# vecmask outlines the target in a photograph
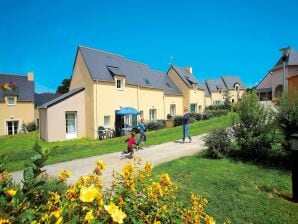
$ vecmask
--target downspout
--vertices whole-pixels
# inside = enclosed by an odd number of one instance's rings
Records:
[[[98,85],[98,80],[96,80],[96,128],[95,131],[97,136],[98,132],[97,134],[98,122],[98,100],[97,102],[98,96],[98,89],[97,91]]]
[[[163,93],[163,97],[164,111],[164,121],[166,119],[165,112],[165,95]]]
[[[139,83],[137,86],[137,107],[139,113]]]

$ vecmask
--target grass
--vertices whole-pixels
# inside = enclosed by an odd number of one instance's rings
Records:
[[[44,148],[49,148],[51,153],[47,164],[52,164],[60,162],[93,156],[120,151],[122,151],[126,146],[124,142],[125,137],[121,137],[104,140],[80,139],[56,142],[51,143],[40,140],[38,136],[38,132],[33,132],[31,133],[21,134],[14,136],[4,136],[0,137],[0,154],[4,154],[8,156],[8,162],[6,166],[9,171],[21,170],[25,167],[25,163],[29,161],[30,157],[34,154],[32,148],[36,141]],[[229,125],[232,114],[229,115],[215,118],[208,120],[191,123],[190,130],[191,135],[197,135],[208,132],[216,128],[227,126]],[[175,140],[181,138],[181,127],[174,127],[155,131],[147,132],[147,140],[146,145],[153,145]]]
[[[189,192],[193,192],[202,196],[209,201],[206,210],[208,214],[213,215],[219,224],[229,220],[233,223],[275,223],[273,224],[284,223],[290,224],[298,223],[298,203],[294,203],[290,201],[291,195],[291,174],[286,172],[277,170],[266,169],[253,165],[230,161],[229,159],[215,160],[207,159],[199,155],[200,156],[187,157],[160,165],[154,169],[154,176],[163,173],[168,173],[181,190],[178,199],[186,202],[190,196]]]

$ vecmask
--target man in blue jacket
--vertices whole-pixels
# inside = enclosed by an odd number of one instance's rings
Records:
[[[187,136],[189,140],[190,144],[192,140],[192,139],[190,135],[189,134],[189,125],[191,122],[190,118],[190,114],[188,113],[188,109],[186,108],[184,109],[183,122],[183,135],[182,139],[184,144],[185,140],[186,135]]]

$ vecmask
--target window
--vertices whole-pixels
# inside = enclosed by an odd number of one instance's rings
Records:
[[[109,127],[110,123],[110,116],[104,116],[104,125],[105,127]]]
[[[200,104],[198,107],[198,112],[201,113],[202,111],[202,106]]]
[[[236,102],[234,101],[236,100],[232,99],[232,103]]]
[[[140,110],[140,117],[143,118],[144,118],[144,111],[142,110]]]
[[[170,115],[175,116],[176,114],[176,105],[175,104],[171,104],[170,107]]]
[[[128,115],[124,115],[124,124],[123,128],[131,128],[132,126],[132,114],[126,114]]]
[[[213,100],[213,105],[220,105],[221,103],[221,101],[219,100],[215,100],[214,102]]]
[[[195,93],[197,90],[197,84],[193,84],[192,86]]]
[[[118,89],[122,89],[122,80],[117,79],[116,82],[116,88]]]
[[[66,122],[66,131],[67,135],[69,133],[76,133],[76,112],[66,112],[65,116]]]
[[[156,119],[156,113],[157,115],[156,109],[149,109],[149,120],[151,121],[155,121]]]
[[[222,89],[218,89],[218,91],[221,95],[222,92]]]
[[[15,105],[15,97],[7,97],[7,105]]]
[[[19,125],[19,121],[7,121],[6,124],[7,135],[13,135],[17,134],[18,127]]]
[[[239,89],[239,85],[236,85],[235,88],[235,89],[238,93]]]
[[[193,113],[198,112],[196,111],[197,105],[197,104],[190,104],[190,112]]]

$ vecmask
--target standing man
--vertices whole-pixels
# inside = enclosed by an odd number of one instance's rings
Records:
[[[188,109],[186,108],[184,108],[183,123],[183,135],[182,139],[184,144],[185,140],[186,135],[187,136],[189,140],[189,143],[191,143],[192,139],[190,135],[189,134],[189,124],[191,123],[190,118],[190,114],[188,113]]]

